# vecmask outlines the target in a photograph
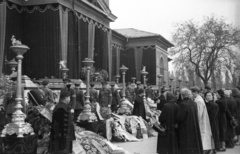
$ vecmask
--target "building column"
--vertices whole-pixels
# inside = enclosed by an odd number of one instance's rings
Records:
[[[109,58],[108,59],[108,65],[109,63],[108,67],[109,79],[109,81],[112,81],[112,53],[111,42],[111,38],[112,34],[111,29],[108,33],[107,31],[107,50],[108,52],[107,53]]]
[[[140,81],[141,79],[141,75],[140,70],[141,72],[142,59],[143,49],[141,48],[135,47],[134,49],[134,53],[135,63],[136,75],[137,81]]]
[[[88,25],[88,58],[92,58],[90,59],[95,60],[93,59],[94,57],[94,51],[95,37],[95,24],[94,26],[93,22],[90,22]]]
[[[119,71],[121,58],[120,55],[120,47],[117,46],[116,49],[116,74],[117,76],[120,72]]]
[[[0,5],[0,75],[2,74],[2,70],[4,61],[4,52],[5,42],[6,26],[6,2],[5,2],[1,4]]]

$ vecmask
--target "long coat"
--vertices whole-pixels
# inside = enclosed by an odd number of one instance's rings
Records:
[[[237,108],[236,119],[238,120],[239,124],[235,129],[236,131],[236,135],[240,135],[240,97],[238,96],[239,97],[234,97],[235,100],[237,104]]]
[[[166,134],[167,135],[163,136],[158,135],[157,152],[157,153],[162,154],[177,154],[178,152],[177,136],[175,127],[174,127],[178,110],[178,104],[177,106],[176,102],[169,102],[165,104],[164,105],[161,114],[159,118],[159,122],[167,128],[166,130]]]
[[[211,128],[212,133],[214,141],[215,147],[215,149],[219,149],[220,147],[219,132],[219,127],[218,118],[219,108],[217,104],[212,100],[213,101],[207,102],[206,101],[206,105],[209,117]]]
[[[120,97],[119,93],[117,89],[111,88],[112,96],[112,104],[111,102],[112,106],[111,104],[111,109],[113,112],[117,111],[117,109],[120,104]]]
[[[218,104],[219,108],[219,113],[218,117],[219,123],[219,136],[220,142],[226,141],[227,124],[227,120],[226,115],[229,111],[228,112],[227,104],[224,97],[221,98],[215,102]]]
[[[143,98],[137,95],[135,100],[132,114],[137,116],[141,116],[142,118],[146,120],[146,114],[145,107],[144,103]]]
[[[99,103],[101,107],[108,107],[106,106],[111,105],[112,93],[110,89],[102,88],[101,90],[100,88],[99,95]]]
[[[178,136],[179,150],[181,154],[203,154],[203,150],[201,136],[199,124],[198,119],[198,113],[197,104],[192,100],[187,98],[186,100],[186,98],[180,102],[179,103],[179,110],[176,119],[178,123]]]
[[[232,115],[234,117],[236,117],[237,111],[237,104],[234,98],[230,97],[229,97],[225,99],[226,101],[230,116],[229,114],[229,117],[227,113],[227,137],[229,138],[233,138],[235,136],[235,132],[234,128],[230,125],[230,120],[232,119]]]
[[[208,114],[207,109],[205,103],[203,99],[199,94],[194,100],[196,102],[198,109],[198,117],[199,123],[201,134],[202,142],[203,146],[203,150],[208,150],[213,149],[212,142],[212,135],[210,123]]]
[[[59,102],[56,106],[53,112],[52,124],[50,140],[50,146],[49,151],[50,149],[51,154],[67,154],[72,152],[72,141],[75,140],[74,127],[73,123],[73,119],[70,112],[70,107],[66,106],[68,105],[62,102]]]

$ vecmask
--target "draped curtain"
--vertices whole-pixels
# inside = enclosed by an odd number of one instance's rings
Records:
[[[143,50],[142,48],[136,48],[138,47],[134,48],[135,63],[136,75],[137,80],[140,81],[141,77],[140,71],[141,71],[142,58]]]
[[[60,58],[62,60],[66,60],[67,62],[67,53],[68,47],[67,49],[68,37],[68,11],[64,11],[63,7],[60,6],[59,8],[60,30],[60,42],[61,40],[60,47],[60,53],[61,51]]]
[[[5,40],[6,24],[6,3],[4,2],[2,3],[0,3],[0,75],[1,75],[3,67],[4,59],[4,54]]]
[[[156,58],[156,53],[154,48],[146,48],[148,49],[143,49],[143,53],[142,57],[144,57],[144,61],[143,59],[142,64],[144,66],[146,66],[146,70],[148,73],[147,77],[145,77],[149,80],[147,82],[151,84],[152,85],[156,85],[156,60],[155,56]]]

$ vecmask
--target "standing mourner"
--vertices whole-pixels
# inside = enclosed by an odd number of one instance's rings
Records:
[[[54,103],[54,98],[53,93],[51,89],[49,89],[49,80],[43,80],[42,83],[43,87],[41,88],[44,93],[45,98],[49,101],[48,102]]]
[[[231,121],[233,117],[236,117],[237,111],[237,104],[234,98],[232,97],[231,96],[231,90],[225,90],[225,98],[229,112],[229,114],[227,114],[227,133],[226,148],[234,148],[235,145],[234,140],[235,134],[235,130],[231,124],[230,125],[230,121]]]
[[[111,107],[111,103],[112,95],[111,90],[107,88],[107,82],[105,81],[102,82],[102,87],[99,92],[99,103],[101,107],[106,107],[110,108]]]
[[[224,93],[225,92],[221,89],[217,91],[217,95],[219,99],[215,102],[218,104],[219,108],[219,113],[218,117],[219,121],[219,137],[221,145],[221,149],[219,150],[224,151],[226,151],[225,145],[227,129],[227,120],[226,115],[229,114],[229,113],[225,99]]]
[[[70,94],[70,103],[69,104],[70,108],[74,110],[74,109],[76,102],[76,95],[75,90],[71,88],[71,80],[67,78],[65,79],[63,79],[64,84],[64,88],[62,90],[61,88],[60,96],[63,91],[68,91]]]
[[[175,125],[177,113],[178,113],[178,105],[176,104],[177,100],[175,96],[171,93],[166,91],[165,96],[167,103],[165,104],[164,105],[161,113],[159,118],[159,122],[164,126],[166,126],[166,135],[162,136],[159,133],[158,138],[157,149],[157,153],[162,154],[177,154],[178,152],[177,136],[176,131]]]
[[[235,118],[238,120],[238,126],[235,128],[237,137],[237,143],[236,141],[235,145],[240,145],[240,92],[239,90],[235,88],[235,89],[232,90],[232,95],[235,100],[237,104],[237,113]]]
[[[62,91],[60,95],[60,100],[58,104],[56,106],[53,112],[52,124],[50,140],[50,146],[49,150],[51,154],[67,154],[72,153],[72,141],[75,140],[75,134],[72,116],[72,114],[70,110],[73,110],[68,106],[70,102],[70,93],[67,91]]]
[[[203,147],[204,153],[208,153],[213,149],[212,140],[212,135],[210,123],[208,114],[207,109],[205,103],[203,99],[199,94],[200,90],[198,87],[192,87],[191,89],[193,96],[195,102],[196,102],[198,109],[198,117],[199,123],[201,134],[202,143]]]
[[[182,154],[203,154],[203,149],[202,145],[201,134],[198,119],[198,112],[197,105],[192,99],[192,95],[190,90],[186,88],[185,88],[181,90],[181,93],[182,101],[178,103],[179,107],[178,113],[176,119],[178,123],[178,134],[179,152]]]
[[[76,103],[74,109],[74,121],[76,121],[79,115],[83,110],[85,98],[84,100],[84,94],[82,90],[80,89],[81,81],[76,81],[75,84],[75,90],[74,88],[76,95]]]
[[[161,92],[160,96],[156,99],[155,100],[157,103],[157,110],[162,110],[163,107],[166,102],[167,104],[166,97],[165,99],[164,94],[166,91],[165,87],[164,86],[161,90]]]
[[[136,97],[134,104],[133,110],[132,114],[137,116],[141,116],[142,118],[146,120],[146,114],[144,102],[143,97],[144,93],[143,89],[139,89],[137,94]]]
[[[150,98],[151,100],[155,100],[156,98],[156,96],[154,90],[153,90],[151,85],[148,83],[147,86],[146,91],[145,89],[146,93],[146,97]]]
[[[141,82],[139,81],[136,82],[137,87],[134,89],[135,95],[135,100],[137,96],[139,90],[142,89],[141,84]]]
[[[115,82],[112,82],[111,85],[112,98],[112,102],[111,105],[112,103],[111,108],[112,112],[114,112],[114,114],[117,110],[119,106],[120,102],[120,96],[118,91],[115,87]]]
[[[126,96],[126,97],[129,101],[129,102],[133,104],[135,96],[135,91],[130,82],[129,81],[126,85],[126,91],[125,89],[126,94],[125,92]]]
[[[210,122],[211,129],[213,136],[214,143],[215,147],[214,153],[216,153],[216,151],[220,151],[221,145],[220,147],[219,133],[219,129],[218,116],[219,108],[217,104],[216,105],[215,101],[213,97],[213,94],[209,91],[208,90],[205,94],[205,100],[208,113]]]
[[[90,102],[92,103],[96,103],[98,100],[98,92],[94,87],[95,85],[92,81],[90,84],[90,91],[89,89],[90,97]]]

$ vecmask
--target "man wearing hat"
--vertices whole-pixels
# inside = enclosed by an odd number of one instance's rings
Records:
[[[107,83],[106,81],[102,81],[102,87],[99,92],[99,103],[101,107],[109,107],[110,109],[111,105],[112,93],[110,89],[107,88]]]
[[[67,78],[65,78],[64,80],[63,78],[64,88],[61,89],[60,96],[63,91],[68,91],[70,94],[70,103],[69,104],[70,108],[74,110],[74,109],[76,102],[76,95],[75,90],[71,88],[71,80]]]
[[[142,82],[138,81],[136,82],[137,86],[134,90],[135,92],[135,98],[138,94],[138,92],[141,88],[141,83]]]
[[[194,100],[194,102],[196,102],[198,110],[198,118],[200,129],[201,134],[202,142],[204,153],[207,153],[213,149],[212,142],[212,134],[210,124],[209,118],[207,110],[205,103],[203,99],[199,94],[200,90],[197,86],[191,88],[190,89],[192,92]]]
[[[49,80],[43,80],[42,83],[43,87],[41,88],[44,93],[45,98],[49,101],[49,102],[54,103],[54,98],[52,90],[49,88],[48,89],[49,85]]]
[[[76,121],[79,115],[83,110],[85,98],[84,100],[84,94],[82,90],[80,88],[81,82],[82,81],[78,80],[76,81],[75,82],[75,88],[74,88],[76,95],[76,103],[74,107],[73,106],[74,110],[74,121]]]
[[[72,153],[72,141],[75,140],[75,134],[72,116],[71,115],[71,108],[69,108],[70,98],[71,93],[65,90],[61,92],[59,102],[54,109],[53,113],[52,124],[50,140],[50,146],[49,150],[51,154],[59,154]]]
[[[150,98],[151,100],[155,100],[156,96],[154,90],[153,91],[152,86],[148,83],[147,82],[147,87],[145,91],[146,93],[146,97]]]
[[[126,97],[129,101],[130,102],[133,104],[135,97],[135,91],[131,84],[133,84],[131,82],[127,82],[126,87],[126,91],[125,89],[126,95]]]
[[[120,96],[118,91],[115,87],[115,82],[111,82],[110,86],[111,85],[112,98],[111,107],[112,112],[114,112],[114,114],[117,110],[119,106],[120,102]]]

